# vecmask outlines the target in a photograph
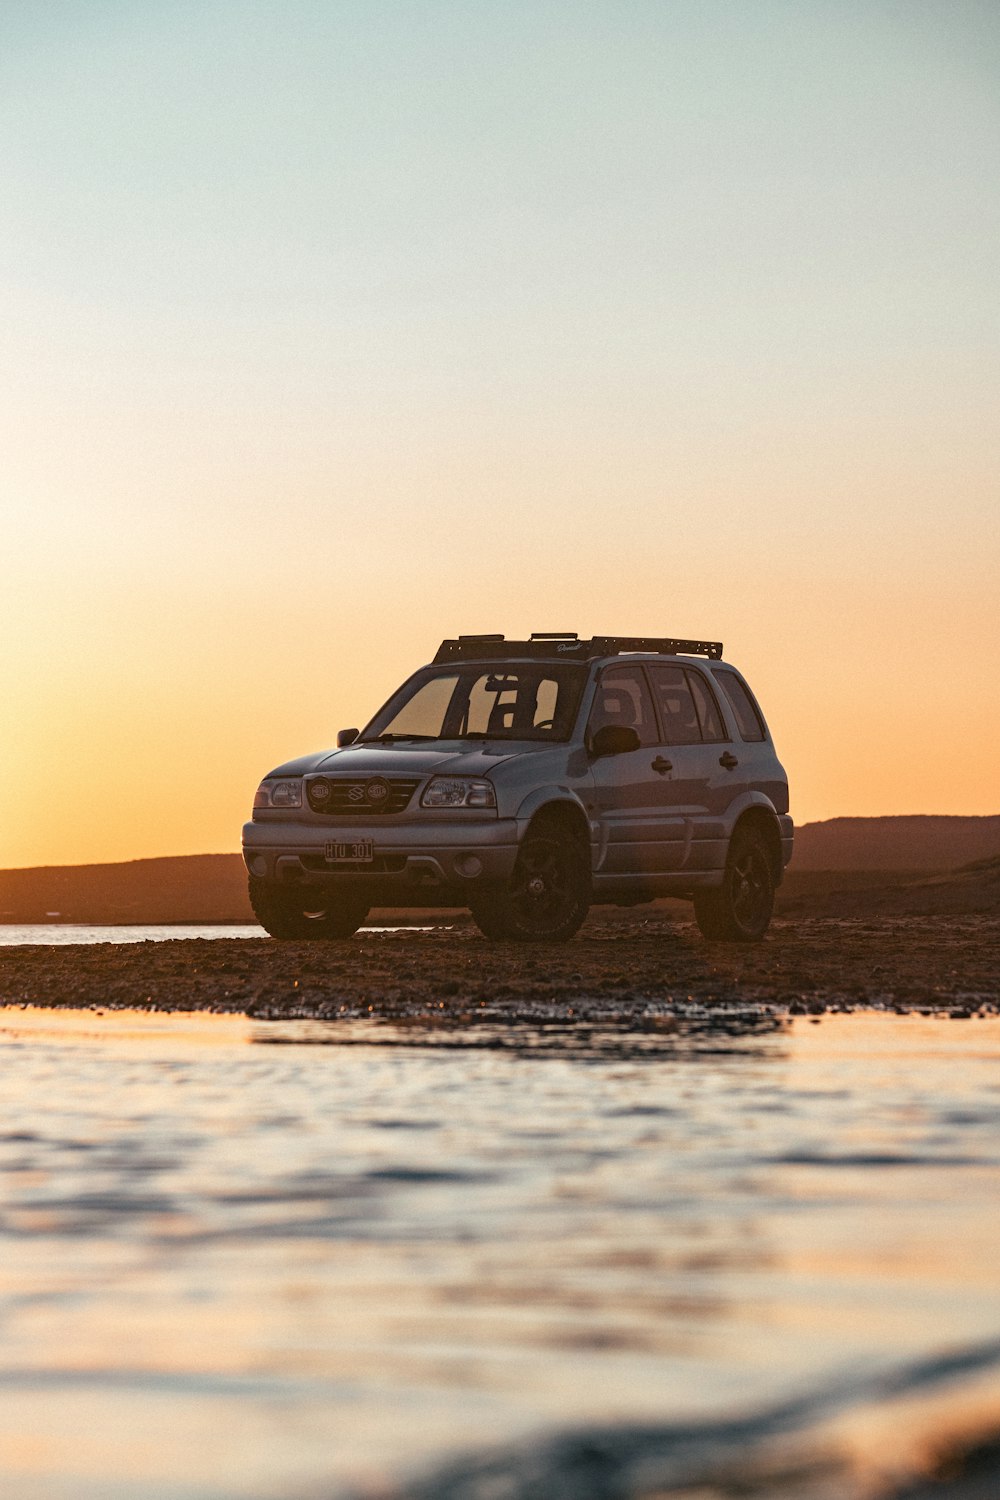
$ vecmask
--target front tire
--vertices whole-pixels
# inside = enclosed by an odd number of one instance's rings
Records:
[[[586,917],[590,902],[590,873],[588,851],[583,841],[561,831],[528,834],[521,846],[513,874],[506,887],[485,891],[469,903],[473,917],[485,937],[495,940],[532,941],[565,941],[575,934]]]
[[[250,903],[259,922],[273,938],[289,940],[334,939],[350,937],[363,922],[370,908],[366,897],[345,893],[327,893],[312,887],[291,885],[285,886],[250,876],[248,882]]]
[[[752,828],[735,831],[731,841],[721,886],[697,893],[694,898],[695,917],[701,933],[709,940],[737,942],[759,941],[767,931],[773,911],[775,886],[774,873],[766,842],[760,832]]]

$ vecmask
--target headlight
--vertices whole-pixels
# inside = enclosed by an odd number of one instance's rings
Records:
[[[270,808],[298,808],[302,806],[301,779],[266,779],[260,783],[254,798],[253,809]]]
[[[496,798],[493,784],[486,780],[441,776],[436,776],[428,783],[421,798],[421,806],[429,808],[496,808]]]

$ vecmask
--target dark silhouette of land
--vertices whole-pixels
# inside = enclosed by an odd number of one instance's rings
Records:
[[[879,911],[903,915],[994,912],[1000,909],[1000,817],[915,816],[878,818],[841,818],[805,825],[797,830],[795,856],[779,895],[778,912],[847,915]],[[212,854],[74,866],[52,866],[0,871],[0,923],[207,923],[252,921],[242,860],[238,854]]]
[[[245,867],[239,854],[216,854],[145,859],[127,862],[72,866],[49,866],[0,871],[0,923],[70,922],[99,923],[241,922],[254,920],[247,896]]]
[[[796,830],[793,868],[797,871],[919,871],[946,870],[1000,854],[1000,816],[977,816],[913,815],[889,817],[842,817],[806,825]]]

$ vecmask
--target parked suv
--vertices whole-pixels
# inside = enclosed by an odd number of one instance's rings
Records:
[[[371,907],[416,908],[467,907],[488,939],[564,940],[576,932],[593,902],[629,906],[663,896],[691,898],[701,932],[710,939],[749,941],[761,938],[770,922],[775,891],[793,851],[787,780],[759,707],[739,671],[723,660],[721,642],[538,634],[525,641],[506,641],[502,635],[464,636],[443,642],[433,661],[408,679],[363,730],[341,729],[335,748],[280,765],[261,782],[242,838],[251,902],[261,924],[276,938],[344,938],[359,928]]]

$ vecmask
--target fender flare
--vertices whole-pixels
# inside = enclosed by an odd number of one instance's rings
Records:
[[[515,816],[518,844],[523,839],[533,818],[544,809],[550,807],[564,807],[573,811],[587,830],[589,844],[593,850],[596,836],[594,822],[579,796],[569,786],[550,786],[537,788],[528,794],[520,805]]]
[[[726,821],[729,826],[729,832],[730,836],[740,818],[751,809],[757,809],[771,815],[777,824],[779,815],[773,802],[762,791],[749,789],[735,798],[727,811]]]

